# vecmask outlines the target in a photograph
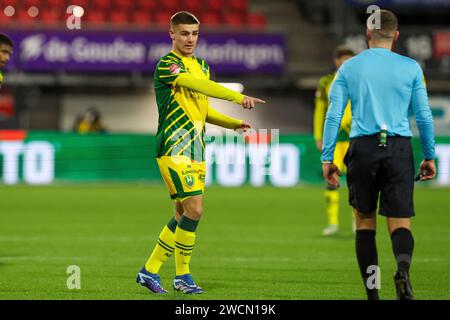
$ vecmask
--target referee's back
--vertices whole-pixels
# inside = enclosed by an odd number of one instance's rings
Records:
[[[335,133],[338,129],[345,106],[350,98],[352,115],[352,124],[350,138],[378,134],[382,125],[387,125],[388,136],[396,136],[411,137],[412,133],[410,128],[409,115],[414,114],[421,136],[424,156],[430,159],[434,153],[434,135],[432,115],[429,107],[427,93],[422,69],[415,60],[402,56],[384,48],[370,48],[345,62],[338,71],[330,92],[330,106],[326,117],[330,130],[326,129],[324,135],[329,135],[324,147],[322,160],[332,159],[332,152],[335,141]]]
[[[383,48],[372,48],[364,51],[344,64],[340,71],[346,80],[350,99],[352,104],[352,113],[353,119],[351,137],[375,134],[379,132],[382,124],[387,124],[389,135],[412,136],[409,123],[409,107],[429,110],[428,106],[427,97],[422,70],[415,60],[405,57]]]

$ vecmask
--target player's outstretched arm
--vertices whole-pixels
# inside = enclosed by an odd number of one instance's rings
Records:
[[[244,121],[227,116],[219,112],[215,109],[210,106],[208,106],[208,113],[206,118],[206,122],[209,123],[222,127],[235,130],[240,129],[242,129],[244,133],[246,130],[251,128],[251,125]]]
[[[179,86],[184,87],[211,97],[229,101],[241,105],[245,108],[252,109],[255,105],[255,103],[265,103],[264,101],[256,98],[245,96],[233,90],[224,87],[213,81],[205,79],[201,79],[194,76],[188,73],[181,73],[174,82],[172,86]]]
[[[225,100],[239,104],[244,100],[245,96],[233,90],[224,87],[213,81],[205,79],[201,79],[194,76],[189,73],[181,73],[174,82],[172,86],[178,86],[182,87],[187,88],[196,92],[201,93],[207,96],[220,99]]]

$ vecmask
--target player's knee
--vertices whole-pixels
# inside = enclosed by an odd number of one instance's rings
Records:
[[[405,229],[410,230],[411,226],[410,219],[408,218],[390,218],[390,216],[387,220],[389,233],[392,234],[395,230],[400,229]]]
[[[194,220],[200,220],[201,217],[203,212],[203,206],[200,204],[191,205],[193,204],[184,207],[184,212],[183,214],[187,217]]]
[[[196,220],[200,220],[201,217],[203,212],[203,207],[201,206],[194,206],[196,207],[190,208],[189,213],[191,219]]]
[[[376,212],[367,213],[363,213],[356,210],[354,210],[355,214],[356,222],[356,226],[358,230],[363,229],[375,230],[376,228]]]
[[[200,220],[203,210],[203,204],[202,197],[200,196],[195,196],[187,199],[183,202],[184,214],[185,215],[189,218],[195,220]]]

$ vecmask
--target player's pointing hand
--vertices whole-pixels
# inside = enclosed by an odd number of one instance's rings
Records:
[[[244,109],[250,109],[254,108],[256,103],[265,103],[265,101],[260,99],[248,96],[245,96],[245,97],[241,103]]]
[[[248,132],[246,131],[253,128],[252,127],[248,122],[244,121],[243,122],[240,126],[241,127],[239,127],[234,130],[239,130],[243,132],[244,133]]]

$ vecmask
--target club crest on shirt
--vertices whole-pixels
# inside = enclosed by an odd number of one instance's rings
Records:
[[[180,66],[176,64],[172,64],[169,68],[170,69],[170,73],[173,74],[179,74],[181,70],[181,67]]]

